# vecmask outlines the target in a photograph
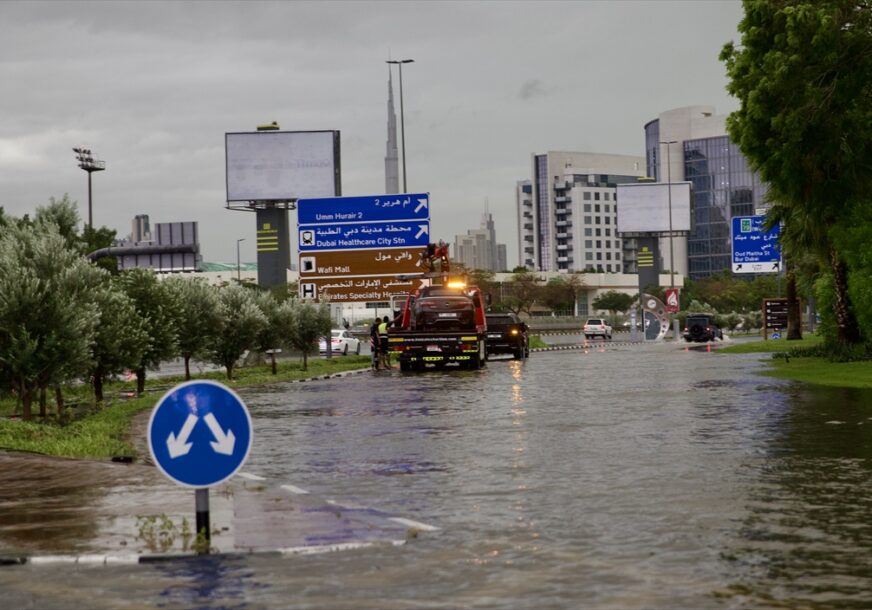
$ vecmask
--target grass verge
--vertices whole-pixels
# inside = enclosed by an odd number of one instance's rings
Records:
[[[99,408],[93,407],[93,397],[88,386],[81,385],[64,388],[65,401],[70,402],[69,413],[78,413],[70,423],[59,421],[53,414],[44,420],[37,417],[29,423],[10,416],[15,412],[16,402],[12,399],[0,400],[0,450],[29,452],[61,457],[96,459],[108,459],[115,456],[133,456],[134,450],[127,438],[133,418],[138,414],[153,407],[166,391],[185,380],[182,375],[147,379],[146,392],[140,397],[129,398],[135,391],[135,382],[109,382],[104,388],[105,403]],[[277,374],[273,375],[269,366],[256,366],[236,369],[234,380],[228,381],[224,372],[209,372],[193,375],[191,379],[212,379],[233,388],[270,384],[325,376],[344,371],[369,368],[370,356],[350,356],[330,358],[309,358],[307,371],[301,370],[299,361],[283,361],[278,364]],[[53,403],[49,403],[49,411],[53,411]]]
[[[833,387],[856,388],[872,388],[872,361],[840,362],[832,362],[822,357],[787,355],[791,350],[817,347],[823,344],[823,338],[815,335],[804,335],[803,339],[790,341],[778,339],[745,343],[719,348],[717,352],[739,354],[756,353],[771,354],[771,369],[762,374],[768,376]]]

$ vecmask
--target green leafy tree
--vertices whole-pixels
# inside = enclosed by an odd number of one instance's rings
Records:
[[[623,313],[627,311],[636,299],[638,297],[613,290],[610,290],[601,294],[593,300],[591,304],[595,310],[604,310],[609,311],[613,320],[618,312]]]
[[[849,296],[846,257],[837,249],[833,234],[844,228],[845,213],[850,204],[872,192],[872,6],[868,0],[744,0],[745,15],[739,26],[741,45],[727,44],[721,53],[730,81],[727,90],[740,101],[740,108],[728,118],[728,132],[770,188],[771,199],[793,209],[790,217],[801,215],[827,228],[817,248],[826,253],[832,276],[833,303],[837,341],[846,346],[862,340]]]
[[[256,303],[265,317],[266,323],[258,334],[256,349],[260,352],[269,354],[272,374],[277,374],[277,368],[275,350],[282,349],[286,341],[287,321],[285,317],[287,313],[287,308],[282,308],[282,304],[269,292],[262,292],[256,295]]]
[[[236,363],[245,352],[256,348],[258,336],[268,321],[256,303],[256,292],[235,284],[223,288],[219,291],[218,306],[220,326],[212,336],[209,349],[210,358],[213,363],[224,366],[228,379],[233,379],[233,373]]]
[[[60,200],[50,197],[48,206],[37,207],[34,221],[38,224],[51,223],[57,227],[59,233],[64,239],[68,248],[75,251],[79,250],[81,246],[81,237],[78,232],[78,225],[80,221],[76,203],[70,200],[67,193]]]
[[[506,295],[503,299],[503,305],[510,311],[517,314],[525,312],[529,315],[533,306],[535,305],[540,294],[542,283],[538,275],[523,268],[519,268],[521,269],[513,274],[511,280],[505,284],[505,289]]]
[[[549,279],[541,291],[541,302],[554,311],[561,311],[574,313],[577,296],[584,285],[584,282],[581,275],[573,273]]]
[[[320,337],[329,336],[332,326],[332,320],[330,313],[329,303],[323,301],[317,305],[307,301],[298,303],[296,310],[296,331],[292,338],[293,347],[301,352],[303,359],[302,370],[307,370],[308,362],[308,355],[318,350],[318,341]]]
[[[185,379],[191,380],[190,363],[192,358],[205,358],[208,347],[221,326],[218,302],[218,289],[209,285],[205,280],[184,275],[175,275],[164,280],[163,285],[173,295],[172,300],[178,305],[177,331],[178,351],[184,361]]]
[[[103,387],[105,379],[110,375],[117,374],[128,369],[135,369],[141,361],[149,339],[144,326],[144,321],[137,312],[134,302],[126,294],[106,280],[103,286],[94,291],[93,298],[99,312],[99,319],[91,348],[91,377],[95,398],[98,403],[104,400]]]
[[[0,236],[0,329],[0,374],[21,400],[23,420],[31,420],[33,398],[52,385],[58,385],[83,372],[90,358],[90,350],[99,316],[97,309],[90,295],[100,284],[100,272],[70,249],[54,223],[24,224],[17,226],[7,226]]]
[[[137,312],[142,319],[148,338],[140,360],[135,367],[138,395],[144,392],[147,370],[159,368],[161,362],[174,358],[178,353],[178,340],[177,329],[180,316],[178,303],[175,299],[175,294],[160,282],[154,272],[143,268],[135,268],[120,274],[117,281],[119,287],[133,302]]]

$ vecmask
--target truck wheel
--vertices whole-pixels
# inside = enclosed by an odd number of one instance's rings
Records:
[[[348,354],[348,347],[347,342],[344,346],[343,352],[343,356],[347,356]]]

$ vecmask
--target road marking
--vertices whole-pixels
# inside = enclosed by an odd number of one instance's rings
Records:
[[[240,472],[239,475],[240,476],[247,479],[257,481],[261,481],[266,480],[265,477],[261,477],[261,476],[250,473],[244,472]]]
[[[278,549],[278,552],[284,555],[302,555],[317,554],[374,547],[385,543],[383,542],[351,542],[349,543],[340,543],[327,545],[307,546],[287,547]],[[393,546],[400,546],[405,544],[405,540],[391,540],[385,542]]]
[[[308,491],[294,485],[290,484],[281,485],[281,488],[292,493],[300,495],[304,495],[309,493]]]
[[[438,527],[426,524],[416,521],[404,518],[398,517],[392,517],[388,519],[388,520],[410,527],[423,531],[436,531],[440,529]]]

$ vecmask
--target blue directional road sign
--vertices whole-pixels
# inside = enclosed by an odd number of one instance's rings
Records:
[[[174,387],[162,397],[151,414],[147,435],[151,455],[158,468],[169,478],[182,485],[195,488],[204,488],[221,483],[235,474],[248,457],[252,442],[252,427],[249,413],[243,402],[232,390],[221,384],[209,381],[190,381]]]
[[[395,220],[429,220],[429,193],[419,194],[402,194],[354,197],[323,198],[315,199],[301,199],[297,201],[298,225],[351,222],[373,222]]]
[[[741,216],[733,217],[731,225],[732,257],[732,272],[737,273],[771,273],[779,271],[781,264],[781,256],[778,241],[781,227],[777,225],[767,232],[762,229],[766,216]]]
[[[429,220],[421,220],[368,223],[324,224],[314,226],[299,226],[299,248],[300,252],[323,250],[351,250],[396,247],[425,246],[429,243]]]

